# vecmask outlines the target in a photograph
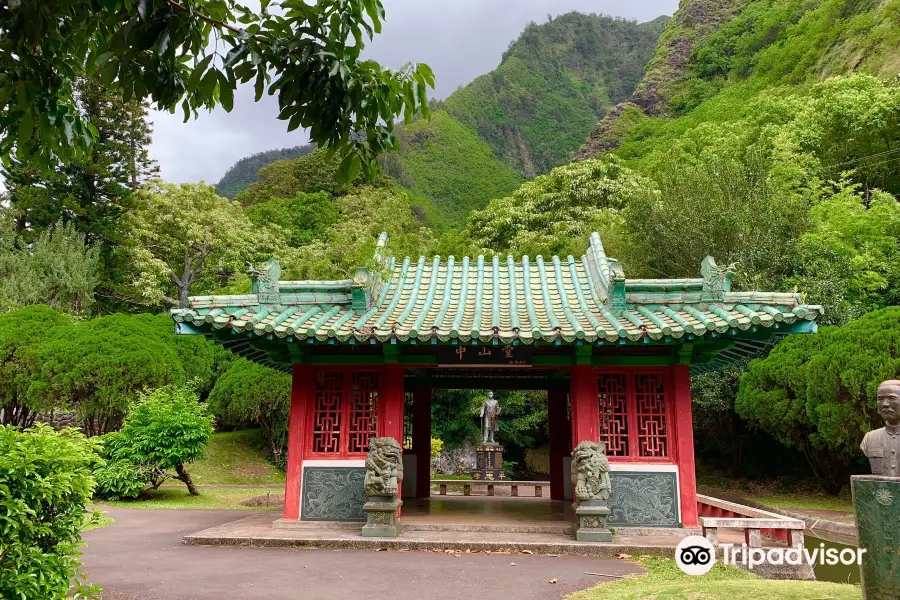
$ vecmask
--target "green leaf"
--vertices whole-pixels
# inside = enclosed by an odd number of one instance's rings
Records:
[[[262,96],[264,91],[265,77],[265,71],[262,69],[260,69],[257,74],[256,79],[254,86],[255,92],[255,101],[259,101]]]
[[[336,174],[336,180],[342,185],[354,180],[358,174],[361,163],[361,157],[355,152],[346,156],[345,156],[340,165]]]
[[[233,105],[233,97],[234,91],[233,84],[225,74],[221,72],[218,72],[219,78],[219,98],[222,106],[226,112],[231,112]]]
[[[112,61],[107,62],[101,70],[100,80],[102,84],[107,85],[111,84],[116,77],[119,67],[119,62],[111,60]]]
[[[204,72],[212,60],[215,55],[210,54],[199,62],[193,70],[187,82],[187,89],[188,93],[192,93],[196,90],[199,83]]]
[[[211,99],[218,79],[218,71],[214,68],[207,71],[205,75],[202,78],[199,88],[199,94],[204,101]]]
[[[34,128],[34,123],[32,110],[30,109],[25,111],[19,122],[18,141],[20,145],[27,145],[31,140]]]

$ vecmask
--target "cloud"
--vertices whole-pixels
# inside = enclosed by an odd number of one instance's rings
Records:
[[[413,61],[429,63],[438,77],[434,97],[443,98],[480,75],[489,72],[499,64],[502,54],[530,21],[545,22],[549,13],[555,16],[573,10],[606,14],[644,21],[650,20],[662,14],[672,14],[677,8],[678,0],[457,0],[448,3],[434,0],[384,0],[386,19],[384,30],[367,48],[366,55],[394,69]],[[277,100],[266,95],[259,103],[254,103],[252,85],[245,85],[236,92],[233,112],[229,113],[219,109],[184,124],[180,110],[173,114],[153,112],[154,134],[151,156],[158,161],[164,179],[175,182],[205,180],[211,183],[217,182],[228,168],[239,159],[255,152],[300,145],[308,141],[306,133],[300,130],[287,133],[286,122],[277,120]]]

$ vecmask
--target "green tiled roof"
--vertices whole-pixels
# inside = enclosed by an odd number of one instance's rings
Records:
[[[536,342],[585,343],[672,342],[726,334],[770,332],[772,338],[796,331],[813,329],[822,307],[803,304],[799,294],[767,292],[730,292],[733,270],[719,267],[708,257],[700,267],[702,276],[694,279],[626,280],[620,264],[606,255],[599,237],[595,232],[583,257],[464,257],[403,259],[399,261],[383,257],[386,235],[379,241],[379,259],[384,267],[385,279],[361,268],[352,280],[279,282],[280,266],[272,260],[260,271],[253,270],[254,294],[191,297],[188,308],[172,310],[174,320],[205,332],[224,329],[256,335],[328,343],[466,342],[531,344]]]

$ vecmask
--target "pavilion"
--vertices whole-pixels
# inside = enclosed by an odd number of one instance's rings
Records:
[[[364,461],[370,437],[392,436],[404,446],[404,496],[428,497],[430,490],[431,389],[547,389],[552,500],[571,498],[567,467],[571,449],[583,440],[604,441],[612,468],[611,526],[697,527],[697,514],[690,376],[753,356],[788,334],[814,332],[821,307],[803,304],[799,293],[731,292],[732,269],[721,268],[709,257],[700,266],[701,278],[627,280],[619,263],[606,255],[598,233],[593,233],[584,257],[528,257],[396,260],[388,254],[386,233],[379,238],[375,269],[359,268],[352,279],[337,281],[280,281],[280,266],[273,260],[252,273],[252,294],[190,297],[188,308],[171,311],[179,334],[201,334],[249,360],[293,373],[284,516],[285,520],[362,521]]]

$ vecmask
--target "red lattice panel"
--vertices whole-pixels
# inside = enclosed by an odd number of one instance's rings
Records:
[[[312,430],[312,453],[340,453],[340,441],[344,374],[339,371],[320,371],[317,377]]]
[[[629,455],[629,435],[626,384],[626,374],[601,374],[598,378],[598,387],[600,407],[601,440],[606,443],[606,455],[613,457],[624,457]]]
[[[377,407],[379,378],[377,372],[353,372],[351,380],[351,402],[349,418],[349,430],[348,453],[367,453],[370,439],[376,435],[377,421]]]
[[[666,405],[665,380],[663,374],[640,374],[635,376],[635,394],[636,412],[638,427],[638,451],[640,457],[664,458],[669,455],[669,432]]]

